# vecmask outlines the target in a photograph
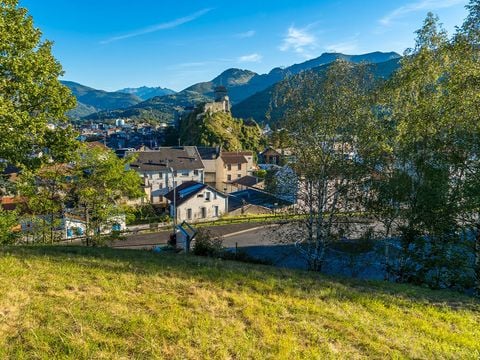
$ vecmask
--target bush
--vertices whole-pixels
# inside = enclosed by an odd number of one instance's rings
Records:
[[[200,228],[197,233],[196,237],[194,239],[193,254],[201,256],[207,256],[211,257],[220,256],[223,252],[223,237],[213,235],[211,231],[206,229]]]

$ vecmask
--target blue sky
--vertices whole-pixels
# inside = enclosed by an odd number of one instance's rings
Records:
[[[20,5],[27,8],[46,38],[55,42],[54,53],[63,65],[66,79],[101,89],[114,90],[125,87],[160,86],[180,90],[196,82],[210,80],[227,68],[234,67],[265,73],[275,67],[299,63],[328,51],[356,54],[374,51],[395,51],[400,52],[413,45],[414,31],[420,27],[427,12],[432,11],[438,15],[448,31],[453,32],[455,25],[461,24],[466,14],[466,0],[338,0],[334,1],[310,0],[244,0],[240,1],[184,0],[171,1],[157,0],[69,0],[20,0]]]

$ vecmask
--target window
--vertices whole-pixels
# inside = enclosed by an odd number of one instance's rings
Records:
[[[192,209],[187,209],[187,219],[190,220],[192,219]]]
[[[194,170],[194,172],[193,172],[195,176],[198,176],[199,172],[198,170]]]
[[[238,164],[238,170],[242,170],[242,164]]]
[[[206,201],[210,201],[210,197],[211,193],[210,192],[206,192],[205,195],[205,199]]]
[[[201,216],[202,218],[206,218],[206,213],[207,215],[206,209],[207,208],[203,207],[201,209]]]
[[[241,174],[237,174],[237,178],[241,178],[243,176]]]
[[[218,199],[217,198],[217,193],[216,192],[212,193],[214,194],[213,197],[214,200]]]
[[[214,206],[214,213],[215,215],[213,216],[218,217],[219,215],[219,208],[218,206]]]
[[[227,166],[227,170],[230,171],[231,171],[231,164],[228,164]]]
[[[227,176],[227,181],[231,181],[231,176],[229,173]]]

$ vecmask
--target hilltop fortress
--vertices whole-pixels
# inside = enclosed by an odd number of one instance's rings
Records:
[[[215,99],[214,102],[206,103],[204,106],[204,113],[208,113],[208,112],[212,113],[221,112],[230,113],[231,106],[226,87],[222,86],[217,86],[214,90]]]

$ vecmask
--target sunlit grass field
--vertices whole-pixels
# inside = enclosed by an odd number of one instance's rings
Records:
[[[474,299],[451,292],[441,292],[403,285],[337,279],[300,271],[282,270],[277,268],[178,255],[156,254],[136,251],[71,247],[26,247],[0,249],[0,358],[51,359],[57,358],[88,359],[112,358],[117,359],[240,359],[415,358],[480,359],[480,303]]]

